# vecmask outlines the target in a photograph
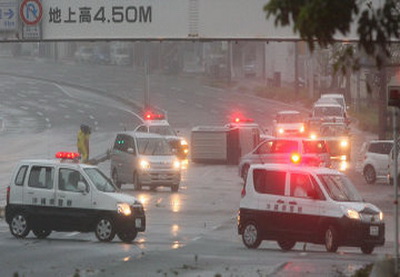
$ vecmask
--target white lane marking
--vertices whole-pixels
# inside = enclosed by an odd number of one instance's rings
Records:
[[[196,107],[200,109],[203,109],[203,105],[196,103],[198,104],[195,104]]]
[[[30,108],[25,106],[20,106],[20,109],[27,110]]]
[[[64,235],[67,237],[70,237],[78,235],[80,232],[72,232]]]
[[[184,104],[188,102],[187,101],[183,99],[177,99],[177,101]]]
[[[64,117],[65,119],[69,119],[70,117],[70,115],[65,115]]]
[[[93,115],[89,115],[89,118],[93,120],[95,117]]]
[[[40,116],[43,116],[43,113],[38,111],[39,112],[35,112]]]
[[[220,88],[216,88],[211,86],[202,86],[205,88],[216,91],[220,92],[224,92],[225,90]]]
[[[63,108],[68,108],[68,106],[64,104],[60,103],[58,105]]]
[[[46,123],[47,122],[50,122],[50,119],[49,118],[45,118]]]

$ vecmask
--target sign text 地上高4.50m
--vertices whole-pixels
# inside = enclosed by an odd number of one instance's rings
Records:
[[[54,7],[50,7],[49,12],[49,23],[98,23],[102,24],[113,23],[152,23],[152,6],[113,6],[108,8],[101,6],[95,9],[91,7],[83,6],[76,9],[69,7],[65,10],[56,6]]]

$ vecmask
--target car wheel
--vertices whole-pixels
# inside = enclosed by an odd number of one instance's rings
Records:
[[[246,181],[249,169],[249,165],[247,164],[245,164],[242,169],[242,177],[243,181]]]
[[[138,190],[142,190],[142,186],[140,182],[139,183],[139,178],[137,173],[134,173],[133,180],[134,189],[140,191]]]
[[[112,241],[115,236],[115,228],[113,223],[112,220],[106,217],[102,218],[100,218],[100,219],[97,223],[95,229],[95,234],[99,241],[106,242]]]
[[[296,241],[288,239],[281,239],[283,240],[278,240],[277,242],[280,248],[285,251],[289,251],[295,246],[296,242]]]
[[[112,179],[115,185],[119,188],[121,188],[121,184],[122,185],[118,178],[118,174],[116,170],[114,170],[112,174]]]
[[[47,229],[33,229],[32,231],[35,236],[39,239],[43,239],[47,237],[51,234],[52,231]]]
[[[179,185],[172,185],[171,188],[172,193],[173,192],[177,192],[179,189]]]
[[[10,231],[14,237],[18,238],[22,238],[26,237],[29,233],[30,231],[29,224],[27,216],[23,213],[17,213],[15,214],[14,214],[11,220],[11,222],[9,226],[10,227]]]
[[[337,251],[339,244],[339,236],[337,231],[335,227],[331,226],[330,226],[326,229],[325,234],[325,246],[327,251],[333,253]]]
[[[245,224],[242,235],[242,240],[245,246],[248,248],[256,249],[261,243],[261,241],[259,231],[257,225],[253,222],[249,222]]]
[[[373,252],[374,248],[374,246],[369,244],[364,244],[366,245],[362,245],[361,248],[362,253],[367,254],[371,254]]]
[[[363,173],[364,177],[367,183],[369,184],[373,184],[376,180],[376,174],[375,169],[370,165],[368,165],[364,168]]]
[[[132,230],[123,232],[118,232],[117,235],[120,240],[126,243],[130,243],[136,238],[137,234],[138,233],[136,229]]]

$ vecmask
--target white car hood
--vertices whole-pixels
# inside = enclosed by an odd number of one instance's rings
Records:
[[[103,194],[105,194],[114,199],[119,203],[127,203],[132,205],[133,204],[137,201],[139,201],[133,196],[121,193],[112,193],[106,192]]]
[[[303,123],[280,123],[278,124],[277,125],[277,129],[283,128],[285,130],[300,130],[300,129],[303,125]]]

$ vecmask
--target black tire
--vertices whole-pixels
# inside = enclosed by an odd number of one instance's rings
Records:
[[[172,185],[171,188],[172,193],[173,192],[177,192],[179,189],[179,184],[177,185]]]
[[[244,182],[246,182],[247,177],[249,169],[250,166],[247,164],[245,164],[242,169],[241,175]]]
[[[339,236],[338,232],[334,226],[329,226],[325,231],[325,235],[324,237],[326,250],[329,252],[335,253],[337,251],[339,244]]]
[[[46,238],[50,235],[52,231],[47,229],[32,229],[33,234],[39,239],[42,239]]]
[[[122,241],[126,243],[130,243],[136,238],[138,233],[136,229],[133,230],[122,232],[117,233],[118,238]]]
[[[242,240],[244,244],[247,248],[254,249],[258,248],[261,243],[260,234],[260,232],[257,226],[254,222],[247,222],[244,227],[243,230],[242,236]]]
[[[18,212],[13,215],[9,226],[11,234],[15,237],[18,238],[22,238],[26,237],[29,233],[30,232],[29,221],[25,213]]]
[[[295,246],[296,242],[296,241],[288,239],[280,239],[282,240],[278,240],[277,242],[280,248],[284,251],[289,251]]]
[[[370,165],[366,165],[363,170],[363,174],[365,179],[368,184],[372,184],[375,183],[376,179],[376,174],[375,169]]]
[[[133,176],[133,183],[134,189],[138,191],[142,190],[142,186],[141,183],[140,183],[138,178],[138,174],[135,172]]]
[[[95,234],[98,240],[104,242],[108,242],[113,240],[115,236],[115,227],[113,222],[110,218],[106,217],[101,217],[98,221],[95,227]]]
[[[364,244],[366,245],[362,245],[361,248],[362,253],[367,254],[371,254],[374,250],[374,246],[369,244]]]
[[[112,179],[115,185],[119,188],[121,188],[122,185],[118,178],[118,175],[117,170],[114,169],[112,175]]]

